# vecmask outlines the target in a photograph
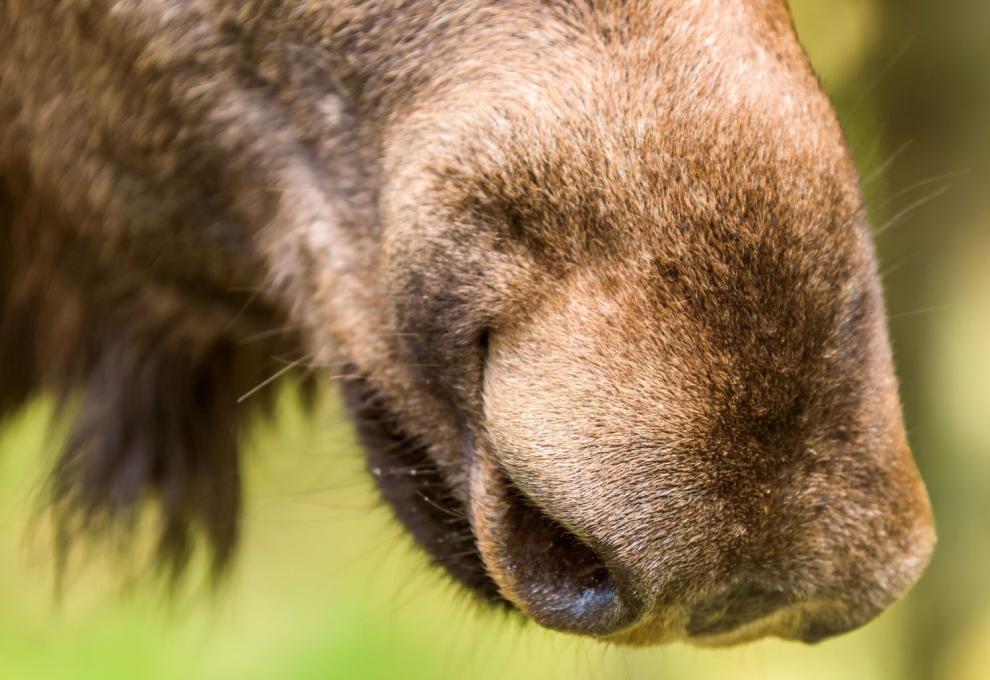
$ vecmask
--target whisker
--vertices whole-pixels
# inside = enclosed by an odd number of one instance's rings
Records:
[[[248,344],[265,340],[274,337],[287,334],[293,332],[293,328],[290,324],[279,328],[275,328],[255,333],[240,339],[238,344]]]
[[[467,550],[456,552],[442,554],[437,556],[439,560],[444,561],[442,560],[455,559],[465,557],[476,557],[480,553],[475,549]]]
[[[914,36],[908,38],[902,47],[890,58],[888,62],[877,74],[874,78],[867,86],[859,98],[845,114],[846,120],[850,120],[866,100],[872,92],[894,68],[899,60],[908,52],[914,41]]]
[[[398,469],[394,468],[389,469],[375,468],[372,471],[376,477],[391,477],[414,476],[425,476],[436,472],[436,467],[425,465],[422,466]]]
[[[244,394],[236,400],[236,403],[241,403],[255,394],[265,387],[297,367],[305,361],[305,357],[287,365],[271,376]]]
[[[236,325],[236,324],[255,300],[259,294],[260,290],[256,290],[251,293],[247,299],[237,312],[232,316],[222,330],[224,334]]]
[[[952,306],[942,305],[940,306],[934,306],[897,314],[889,316],[889,320],[921,315],[941,311],[948,311]]]
[[[329,362],[311,361],[307,358],[314,356],[310,354],[301,359],[290,360],[284,357],[277,356],[273,356],[272,359],[279,363],[297,365],[305,365],[306,367],[325,368],[340,368],[349,364],[346,362]]]
[[[952,183],[947,183],[933,191],[911,203],[897,213],[884,224],[874,231],[874,236],[878,236],[885,232],[900,222],[902,219],[915,210],[945,194],[951,187]]]
[[[913,144],[913,140],[908,140],[899,147],[879,166],[870,173],[863,181],[864,184],[869,184],[879,177],[886,173],[900,155],[909,148]]]
[[[431,499],[425,494],[419,491],[418,494],[423,500],[436,509],[452,517],[454,517],[460,520],[464,520],[465,518],[462,513],[458,513],[440,505]]]
[[[338,374],[332,374],[327,377],[331,380],[354,380],[363,378],[363,375],[359,373],[355,373],[347,374],[340,373]]]
[[[885,122],[874,136],[873,143],[870,148],[869,155],[864,159],[860,165],[863,168],[870,167],[877,156],[880,153],[886,130],[885,129]]]
[[[881,280],[886,280],[886,278],[899,270],[908,264],[918,260],[919,254],[915,253],[915,254],[903,256],[897,259],[879,273]]]
[[[971,170],[966,169],[944,173],[913,183],[891,195],[887,202],[888,204],[894,200],[912,192],[917,189],[937,182],[956,178],[970,174]]]

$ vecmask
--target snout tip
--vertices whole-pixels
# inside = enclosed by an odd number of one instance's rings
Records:
[[[671,572],[655,569],[656,562],[635,561],[593,531],[570,526],[528,496],[500,465],[482,452],[473,457],[470,475],[469,515],[478,550],[488,574],[506,601],[535,622],[553,630],[599,638],[619,645],[656,645],[680,639],[703,646],[735,645],[768,636],[815,643],[862,626],[883,611],[918,580],[935,544],[930,512],[902,522],[902,532],[876,533],[886,540],[872,539],[867,527],[861,535],[840,536],[824,550],[804,549],[803,562],[766,555],[759,564],[742,560],[723,564],[720,573],[698,576],[697,567]],[[723,554],[714,552],[711,564]]]

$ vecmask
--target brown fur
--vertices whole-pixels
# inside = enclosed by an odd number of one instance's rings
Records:
[[[866,622],[915,581],[933,546],[929,503],[905,442],[876,269],[855,175],[837,123],[798,45],[784,4],[775,0],[364,3],[264,0],[6,0],[0,12],[0,405],[6,413],[42,388],[81,398],[74,437],[55,470],[53,490],[66,532],[98,529],[154,496],[161,507],[163,556],[177,567],[188,557],[193,532],[204,531],[221,566],[235,545],[239,500],[237,428],[263,399],[237,399],[282,366],[272,356],[338,367],[375,476],[398,516],[439,564],[488,599],[502,599],[549,627],[638,644],[682,637],[716,644],[771,634],[813,640]]]

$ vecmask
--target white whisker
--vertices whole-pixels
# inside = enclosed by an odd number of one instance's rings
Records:
[[[909,204],[908,206],[898,212],[885,223],[874,231],[874,236],[878,236],[899,223],[902,219],[915,210],[945,194],[951,187],[952,183],[947,183],[926,195]]]
[[[304,362],[307,357],[303,357],[298,360],[287,365],[237,399],[237,403],[241,403],[252,396],[265,387],[278,379]]]
[[[890,316],[889,319],[890,320],[914,316],[941,311],[946,311],[952,308],[950,306],[942,305],[940,306],[934,306],[897,314]]]
[[[886,173],[899,156],[913,144],[913,140],[908,140],[899,147],[879,166],[870,173],[863,181],[864,184],[869,184],[879,177]]]

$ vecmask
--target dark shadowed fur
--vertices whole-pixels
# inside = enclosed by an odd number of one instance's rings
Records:
[[[287,331],[266,342],[241,343],[251,329],[277,327],[285,320],[250,299],[250,295],[231,293],[211,302],[193,289],[156,289],[122,262],[104,271],[92,270],[90,245],[61,226],[57,213],[8,174],[0,196],[1,277],[0,362],[3,368],[0,416],[8,414],[35,391],[53,391],[75,422],[67,444],[53,471],[50,486],[64,538],[82,531],[99,532],[132,523],[142,502],[154,497],[161,508],[159,551],[164,565],[178,571],[188,559],[195,532],[208,538],[217,568],[226,564],[235,548],[240,504],[240,482],[237,440],[242,421],[268,404],[268,392],[239,405],[238,398],[273,373],[272,357],[295,347]]]
[[[548,627],[630,644],[681,638],[718,645],[771,634],[812,641],[863,624],[917,580],[934,544],[930,506],[905,438],[885,323],[881,290],[854,168],[833,113],[799,47],[784,3],[778,0],[659,0],[360,2],[337,0],[6,0],[0,17],[0,417],[38,392],[55,392],[74,426],[52,476],[53,501],[64,537],[130,524],[146,500],[158,504],[162,561],[178,571],[202,534],[222,568],[235,548],[240,507],[238,432],[270,399],[272,389],[252,390],[297,363],[351,376],[342,385],[382,496],[436,563],[487,600],[501,600]]]

